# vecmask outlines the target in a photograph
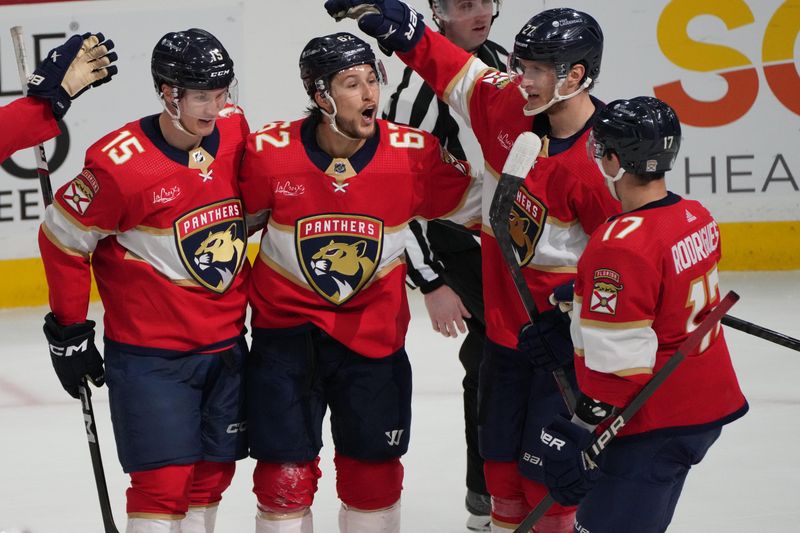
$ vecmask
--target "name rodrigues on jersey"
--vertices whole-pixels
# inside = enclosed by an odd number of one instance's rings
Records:
[[[183,233],[186,234],[193,230],[205,227],[216,222],[234,218],[241,218],[241,208],[238,200],[207,210],[204,210],[192,216],[190,216],[181,222]]]
[[[710,254],[717,250],[719,243],[719,230],[716,222],[712,221],[702,228],[692,233],[676,243],[671,248],[676,274],[678,274],[696,264],[702,260],[708,258]]]
[[[321,234],[334,233],[344,233],[375,237],[379,235],[381,225],[372,220],[357,217],[337,218],[317,218],[307,221],[300,222],[300,237],[307,237]]]

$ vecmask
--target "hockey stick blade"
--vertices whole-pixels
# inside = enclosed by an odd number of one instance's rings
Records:
[[[519,188],[527,175],[532,168],[541,149],[541,139],[531,132],[524,132],[518,136],[504,165],[503,170],[491,203],[489,215],[490,225],[503,257],[509,268],[512,279],[530,320],[533,321],[539,314],[514,252],[509,229],[509,217]]]
[[[779,345],[796,351],[800,351],[800,340],[741,319],[730,315],[725,315],[721,321],[723,325],[763,339]]]
[[[710,311],[700,323],[679,346],[673,354],[631,401],[613,420],[609,426],[595,438],[587,452],[593,460],[603,451],[625,425],[641,408],[685,358],[687,354],[693,351],[707,334],[713,330],[722,319],[727,311],[739,300],[739,295],[731,290],[715,308]],[[514,531],[514,533],[528,533],[555,501],[549,492],[544,499],[537,505]]]

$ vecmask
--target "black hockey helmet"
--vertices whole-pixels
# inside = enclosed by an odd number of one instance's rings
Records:
[[[651,174],[662,174],[672,168],[677,156],[681,141],[681,129],[679,120],[674,110],[667,104],[657,98],[646,96],[640,96],[627,100],[614,100],[598,112],[593,128],[592,137],[594,157],[599,158],[611,151],[618,155],[622,168],[631,173],[644,176]]]
[[[599,75],[603,48],[603,33],[595,19],[586,13],[570,8],[553,8],[539,13],[531,18],[515,37],[513,55],[515,59],[554,62],[557,77],[564,78],[574,64],[583,64],[586,70],[586,75],[596,80]]]
[[[312,97],[317,90],[322,91],[329,90],[329,83],[332,76],[341,71],[358,65],[367,64],[373,66],[380,82],[386,84],[386,75],[381,61],[377,59],[370,45],[361,39],[349,33],[341,32],[311,39],[302,50],[299,61],[300,75],[307,94]]]
[[[160,93],[162,84],[185,89],[206,90],[226,88],[231,84],[234,78],[233,62],[228,53],[219,40],[210,33],[201,29],[193,28],[188,30],[168,33],[159,40],[153,51],[151,62],[151,70],[156,89]]]

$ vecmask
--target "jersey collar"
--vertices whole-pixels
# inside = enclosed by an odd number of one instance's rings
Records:
[[[315,130],[320,121],[307,117],[301,125],[301,137],[306,154],[315,166],[324,172],[329,168],[333,159],[330,155],[323,151],[316,139]],[[357,173],[361,172],[373,158],[377,150],[380,139],[380,125],[376,122],[376,131],[374,136],[366,140],[363,146],[348,159],[349,163]]]
[[[140,127],[151,142],[167,157],[177,163],[184,166],[189,166],[189,152],[174,147],[168,143],[164,137],[160,127],[159,120],[160,113],[142,118],[140,121]],[[220,142],[220,134],[217,126],[215,125],[213,132],[202,139],[200,146],[213,157],[216,157]]]

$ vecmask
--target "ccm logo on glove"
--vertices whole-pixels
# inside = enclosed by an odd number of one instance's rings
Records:
[[[60,346],[52,344],[49,344],[49,348],[51,355],[58,357],[69,357],[76,353],[87,352],[89,345],[89,338],[83,340],[80,344],[74,345]]]

